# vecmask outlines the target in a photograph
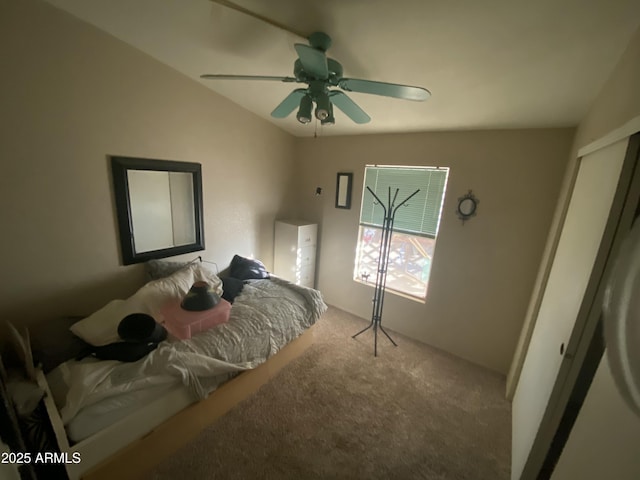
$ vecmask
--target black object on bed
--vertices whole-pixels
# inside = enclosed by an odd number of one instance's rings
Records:
[[[119,342],[115,342],[110,344],[98,347],[93,347],[92,355],[102,360],[116,360],[124,362],[134,362],[142,358],[147,355],[152,351],[157,348],[158,344],[156,343]]]
[[[165,328],[156,322],[152,316],[144,313],[133,313],[125,317],[118,325],[118,336],[127,342],[140,343],[159,343],[167,338],[167,332]]]
[[[223,284],[223,291],[222,298],[226,300],[231,303],[233,303],[236,296],[240,294],[244,286],[244,282],[238,278],[230,277],[226,277],[221,279]]]
[[[134,362],[142,358],[158,347],[158,344],[166,339],[168,335],[167,330],[161,325],[156,322],[150,315],[142,313],[135,313],[127,316],[121,321],[118,327],[118,334],[123,341],[97,347],[93,347],[92,354],[96,357],[103,360],[116,360],[124,362]]]
[[[234,255],[229,268],[229,276],[242,280],[257,279],[268,279],[270,276],[263,263],[258,260],[245,258],[238,255]]]

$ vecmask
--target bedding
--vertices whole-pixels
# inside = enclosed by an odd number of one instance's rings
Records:
[[[96,408],[121,395],[148,389],[169,389],[176,385],[182,385],[188,389],[194,401],[205,397],[232,376],[261,364],[312,325],[326,309],[320,292],[288,282],[272,275],[270,279],[249,280],[235,299],[228,322],[196,335],[188,340],[163,342],[145,358],[136,362],[124,364],[116,361],[100,361],[90,358],[79,361],[71,360],[60,365],[46,376],[64,424],[68,425],[83,409]],[[163,280],[162,291],[173,293],[175,287],[167,285],[177,275],[179,280],[186,270],[197,268],[190,265]],[[154,281],[141,289],[144,298],[155,298],[147,305],[158,304],[158,297],[152,291]],[[188,292],[189,285],[183,290]]]
[[[209,269],[201,263],[192,263],[175,272],[169,276],[148,282],[132,296],[125,300],[117,299],[112,301],[88,317],[71,325],[71,331],[86,342],[96,347],[110,344],[119,341],[118,327],[122,319],[133,313],[143,313],[151,315],[157,320],[162,321],[161,310],[168,301],[183,298],[195,282],[202,281],[207,282],[216,294],[222,295],[222,281]]]
[[[67,437],[73,442],[77,443],[135,412],[142,405],[147,405],[160,398],[171,398],[172,406],[176,403],[176,399],[168,396],[168,392],[185,388],[178,384],[165,384],[149,388],[126,393],[109,398],[82,409],[66,426]],[[194,401],[188,393],[183,396],[183,406],[189,405],[189,400]]]

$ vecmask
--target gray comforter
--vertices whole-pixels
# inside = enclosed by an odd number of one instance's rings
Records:
[[[129,391],[162,384],[181,382],[188,387],[200,398],[204,398],[220,384],[238,372],[258,366],[316,322],[327,308],[319,291],[295,285],[275,276],[268,280],[254,280],[245,285],[241,294],[235,299],[228,322],[201,333],[188,340],[161,343],[157,349],[138,362],[126,363],[89,359],[65,362],[48,375],[50,385],[56,385],[54,393],[64,424],[68,423],[81,409],[109,397]]]

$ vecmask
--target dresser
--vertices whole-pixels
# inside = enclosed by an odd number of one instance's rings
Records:
[[[274,274],[294,283],[313,288],[315,283],[315,267],[317,236],[317,224],[299,220],[278,220],[275,225],[274,254]]]

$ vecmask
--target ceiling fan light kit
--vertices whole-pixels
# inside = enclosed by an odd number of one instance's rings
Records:
[[[301,98],[299,110],[297,114],[297,118],[300,123],[306,124],[311,122],[311,114],[313,106],[313,102],[311,97],[307,93]]]
[[[329,114],[325,119],[321,120],[321,125],[334,125],[335,123],[335,119],[333,113],[333,107],[331,103],[329,103]]]
[[[426,88],[359,79],[342,78],[343,68],[339,62],[325,55],[331,44],[331,38],[324,32],[315,32],[308,37],[309,45],[297,43],[294,47],[298,56],[294,63],[293,77],[261,76],[221,74],[203,74],[200,78],[218,80],[247,80],[276,81],[288,83],[306,83],[307,87],[293,90],[270,114],[275,118],[286,118],[298,107],[296,118],[301,124],[309,124],[312,119],[313,104],[316,103],[315,116],[323,125],[332,125],[336,122],[332,112],[334,105],[357,124],[366,124],[372,119],[343,91],[363,93],[415,101],[425,101],[431,94]]]
[[[327,92],[322,92],[317,96],[316,101],[317,106],[315,114],[316,118],[321,121],[326,119],[329,115],[330,105],[330,101]]]

